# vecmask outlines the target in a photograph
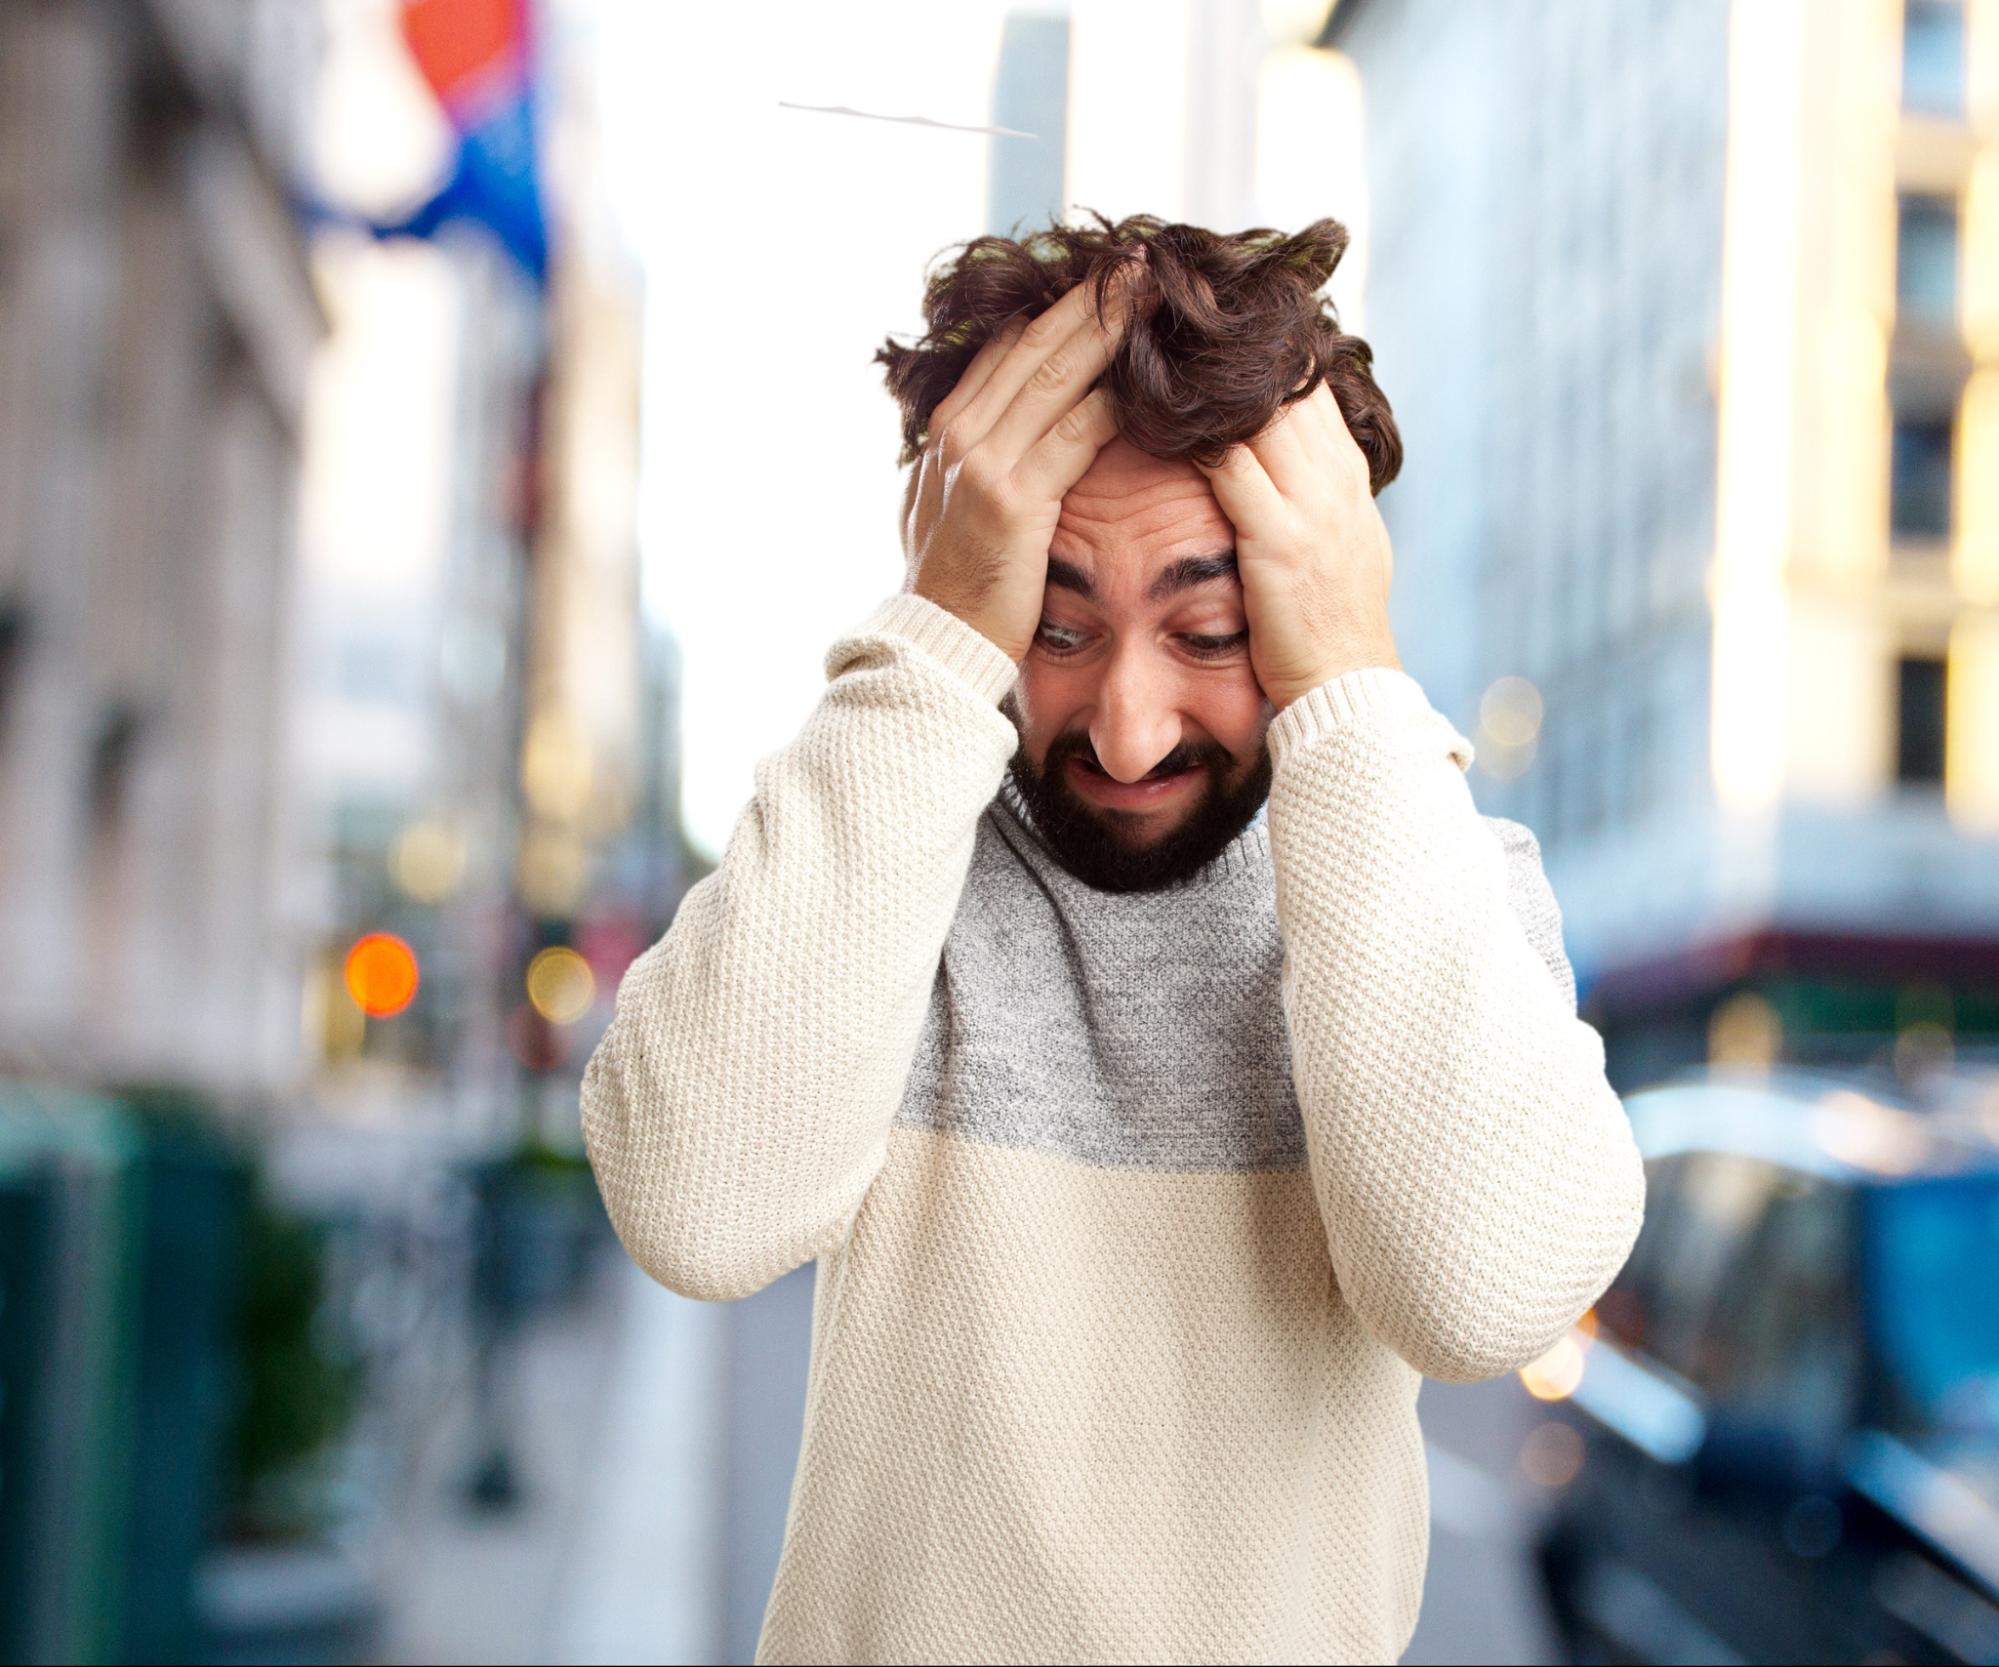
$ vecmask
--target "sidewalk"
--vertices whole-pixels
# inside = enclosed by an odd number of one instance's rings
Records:
[[[520,1497],[511,1509],[481,1513],[465,1500],[465,1479],[478,1453],[472,1391],[468,1381],[422,1451],[409,1507],[385,1549],[389,1622],[378,1659],[386,1663],[711,1662],[719,1659],[716,1593],[720,1312],[664,1292],[621,1256],[606,1257],[580,1310],[545,1319],[517,1340],[503,1397]]]

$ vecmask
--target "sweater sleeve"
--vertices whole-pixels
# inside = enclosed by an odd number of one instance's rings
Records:
[[[618,989],[612,1021],[585,1068],[580,1092],[584,1142],[613,1224],[630,1255],[657,1281],[689,1297],[720,1300],[747,1295],[842,1240],[883,1160],[943,946],[967,876],[977,827],[1018,741],[998,702],[1017,674],[1013,660],[974,628],[923,597],[895,595],[827,653],[827,687],[798,737],[757,763],[753,796],[734,827],[718,868],[688,890],[667,933],[632,963]]]
[[[1268,732],[1274,771],[1268,812],[1285,960],[1281,986],[1312,1177],[1341,1294],[1374,1335],[1429,1378],[1470,1383],[1525,1366],[1550,1348],[1602,1293],[1627,1259],[1644,1217],[1644,1168],[1623,1105],[1605,1077],[1602,1037],[1576,1014],[1573,977],[1560,944],[1560,916],[1527,828],[1478,814],[1464,778],[1472,749],[1402,670],[1371,666],[1332,679],[1281,710]]]

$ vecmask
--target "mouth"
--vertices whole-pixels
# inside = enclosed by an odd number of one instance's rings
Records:
[[[1107,808],[1147,809],[1173,801],[1185,793],[1201,774],[1200,766],[1192,766],[1167,775],[1146,777],[1132,783],[1121,782],[1080,758],[1072,757],[1064,767],[1071,785],[1084,797]]]

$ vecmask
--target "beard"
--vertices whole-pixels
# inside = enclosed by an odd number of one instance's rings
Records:
[[[1274,767],[1266,745],[1246,767],[1216,743],[1181,743],[1160,761],[1148,775],[1163,777],[1191,767],[1203,770],[1206,778],[1195,801],[1171,830],[1147,840],[1142,832],[1151,814],[1092,806],[1073,790],[1067,772],[1071,758],[1094,768],[1098,763],[1087,735],[1079,731],[1056,737],[1038,770],[1022,744],[1008,763],[1008,774],[1037,831],[1063,866],[1092,889],[1118,893],[1157,891],[1188,879],[1220,855],[1248,826],[1268,797]],[[1019,732],[1023,722],[1011,692],[1001,704]]]

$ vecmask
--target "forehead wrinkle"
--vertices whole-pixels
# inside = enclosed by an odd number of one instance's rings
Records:
[[[1088,571],[1134,559],[1146,570],[1145,581],[1148,585],[1159,570],[1183,558],[1212,556],[1233,550],[1236,535],[1232,524],[1218,514],[1213,517],[1153,515],[1127,522],[1061,518],[1051,540],[1049,553]]]
[[[1123,519],[1184,504],[1212,504],[1218,510],[1212,491],[1204,481],[1189,481],[1171,478],[1120,490],[1088,488],[1081,482],[1070,488],[1063,498],[1063,511],[1094,519]]]
[[[1197,491],[1151,489],[1144,493],[1104,495],[1078,502],[1074,490],[1064,499],[1058,518],[1058,528],[1071,527],[1095,545],[1099,532],[1113,535],[1119,543],[1146,539],[1179,526],[1188,529],[1182,537],[1212,539],[1214,534],[1222,535],[1224,542],[1232,541],[1233,529],[1205,484]]]
[[[1190,556],[1211,556],[1234,547],[1235,533],[1206,479],[1190,466],[1152,458],[1119,440],[1103,450],[1088,471],[1064,495],[1048,551],[1094,579],[1098,594],[1129,591],[1134,601],[1151,604],[1146,592],[1171,564]]]

